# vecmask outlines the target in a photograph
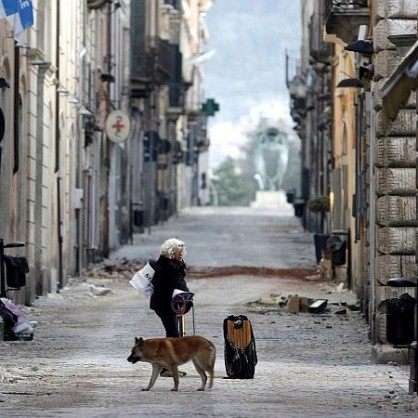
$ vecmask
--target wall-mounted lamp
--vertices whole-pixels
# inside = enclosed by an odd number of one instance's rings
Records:
[[[90,111],[86,108],[87,107],[82,106],[79,111],[78,114],[81,116],[88,117],[92,117],[95,115]]]
[[[65,96],[69,94],[69,92],[65,87],[60,84],[59,86],[58,84],[57,93],[58,93]]]
[[[374,51],[373,50],[373,41],[369,40],[358,40],[348,44],[348,45],[343,48],[346,50],[356,52],[366,55],[372,55]]]
[[[68,100],[68,103],[73,105],[76,106],[80,104],[80,100],[75,96],[72,97],[72,98]]]
[[[363,84],[359,79],[355,78],[349,78],[340,81],[337,86],[337,88],[350,88],[348,87],[355,88],[359,88],[363,87]]]
[[[0,80],[0,89],[9,88],[10,88],[10,86],[7,80],[6,79],[1,77]]]

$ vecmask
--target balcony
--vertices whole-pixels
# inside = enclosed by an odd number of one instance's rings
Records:
[[[179,7],[180,0],[164,0],[164,4],[172,6],[174,9],[178,9]]]
[[[171,70],[171,48],[169,42],[158,37],[148,37],[148,44],[152,53],[154,57],[154,81],[158,84],[164,84],[168,82],[170,78]]]
[[[309,38],[310,42],[310,54],[313,59],[317,62],[322,63],[329,63],[331,59],[332,51],[332,44],[323,41],[324,32],[323,34],[324,24],[324,19],[322,14],[315,14],[311,17],[310,28],[310,34]]]
[[[326,30],[328,34],[334,34],[344,42],[348,44],[358,39],[359,31],[359,27],[362,25],[369,25],[370,21],[369,9],[367,4],[367,0],[325,0],[325,16]]]
[[[185,86],[180,82],[168,82],[169,90],[169,111],[172,113],[182,113],[184,108],[185,100]]]
[[[168,42],[158,37],[153,37],[139,36],[132,42],[131,81],[131,93],[132,97],[147,97],[151,89],[152,85],[161,85],[169,82],[171,70],[170,47]]]

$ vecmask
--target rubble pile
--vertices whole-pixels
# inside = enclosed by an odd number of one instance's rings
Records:
[[[131,260],[123,259],[116,261],[106,260],[100,263],[96,264],[90,264],[86,270],[83,273],[84,278],[111,279],[131,279],[135,272],[142,268],[147,261],[141,260]]]
[[[340,315],[344,315],[352,311],[360,311],[360,307],[357,303],[337,302],[330,302],[328,298],[323,297],[323,298],[303,296],[296,294],[290,294],[284,295],[280,293],[278,294],[272,294],[267,298],[261,298],[247,303],[248,306],[254,309],[254,312],[260,313],[281,312],[285,312],[293,314],[304,313],[316,314],[329,313]],[[341,293],[343,290],[343,286],[341,284],[336,287],[334,291]],[[333,290],[329,290],[325,293],[331,294]]]

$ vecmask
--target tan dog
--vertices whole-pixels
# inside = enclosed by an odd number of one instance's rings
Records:
[[[215,357],[216,359],[216,350],[214,344],[210,341],[200,336],[187,336],[180,338],[157,338],[151,339],[135,338],[135,344],[130,355],[127,360],[132,363],[139,361],[151,363],[153,368],[151,378],[147,387],[141,390],[147,391],[151,389],[155,383],[162,369],[165,368],[171,370],[174,381],[174,386],[171,390],[178,391],[179,381],[178,366],[192,360],[195,367],[202,380],[202,384],[198,391],[204,391],[206,386],[207,378],[206,371],[210,376],[210,382],[209,387],[211,388],[213,384]]]

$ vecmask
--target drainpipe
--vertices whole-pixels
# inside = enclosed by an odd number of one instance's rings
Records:
[[[372,344],[376,343],[375,317],[377,308],[376,297],[375,263],[375,249],[376,217],[375,212],[376,208],[375,202],[376,198],[375,191],[374,171],[375,139],[375,127],[373,103],[373,99],[371,93],[367,91],[366,96],[366,112],[369,116],[369,120],[368,123],[370,127],[369,142],[369,161],[368,165],[369,175],[369,200],[370,204],[368,212],[369,214],[369,226],[368,230],[369,236],[369,253],[368,257],[369,269],[369,287],[368,291],[369,295],[369,301],[368,312]],[[368,285],[365,282],[365,287]]]
[[[59,280],[57,290],[58,293],[63,287],[63,261],[62,246],[63,240],[62,233],[61,202],[61,177],[57,176],[57,225],[58,245],[59,249],[58,254],[58,264]]]
[[[91,175],[90,182],[91,180],[91,191],[90,196],[91,200],[90,204],[91,218],[91,227],[90,248],[97,250],[96,235],[96,195],[95,190],[96,192],[96,187],[97,169],[93,166],[90,173]]]
[[[14,97],[13,110],[14,118],[13,125],[14,131],[13,135],[14,143],[14,161],[13,174],[17,173],[19,169],[19,119],[19,75],[20,70],[19,53],[19,48],[15,43],[14,52],[14,82],[13,80],[14,88]]]
[[[58,280],[57,293],[64,287],[63,278],[63,248],[62,250],[63,242],[62,229],[61,206],[61,179],[58,175],[57,180],[57,232],[58,248]],[[55,172],[58,173],[60,168],[60,134],[59,121],[60,103],[58,90],[56,87],[55,96],[55,139],[56,143],[55,164]],[[56,40],[56,78],[59,83],[60,75],[59,69],[60,65],[60,45],[59,41],[60,31],[60,0],[57,0],[57,6],[56,19],[57,23]]]

